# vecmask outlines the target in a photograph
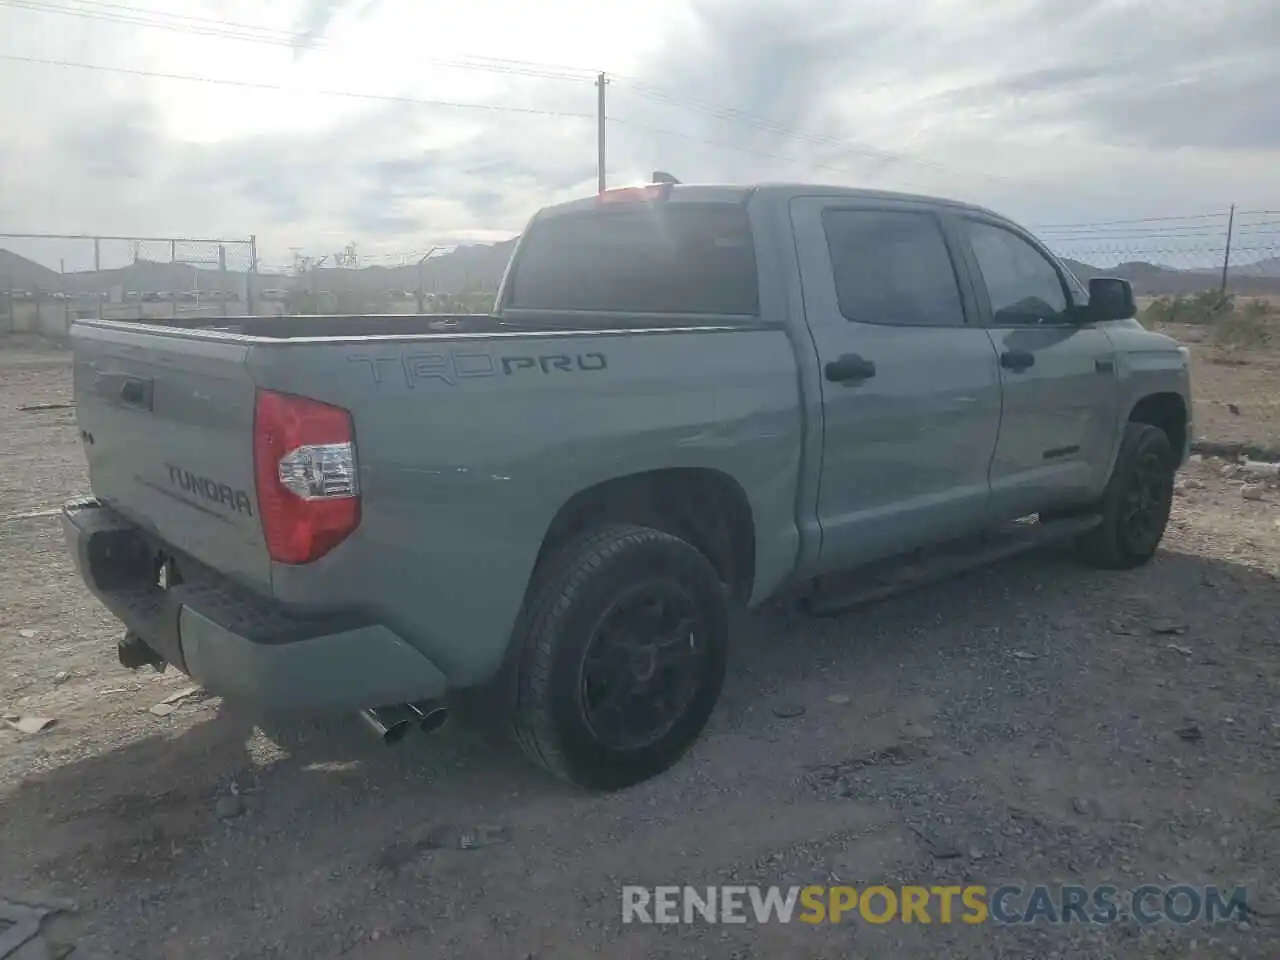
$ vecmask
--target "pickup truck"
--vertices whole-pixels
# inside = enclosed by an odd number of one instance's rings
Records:
[[[1191,430],[1188,354],[1173,340],[1142,328],[1126,281],[1094,278],[1086,287],[1030,233],[996,213],[954,201],[824,186],[657,184],[615,190],[538,211],[517,243],[491,314],[75,322],[73,328],[75,405],[94,496],[65,506],[63,528],[83,580],[127,628],[118,650],[126,666],[177,667],[216,694],[260,708],[358,712],[390,741],[414,724],[434,729],[453,705],[482,703],[542,766],[586,789],[618,789],[666,771],[700,735],[720,694],[736,610],[794,597],[820,615],[920,578],[1052,541],[1071,542],[1091,564],[1119,570],[1147,562],[1162,539]]]

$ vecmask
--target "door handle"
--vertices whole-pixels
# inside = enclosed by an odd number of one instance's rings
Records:
[[[96,385],[100,394],[109,401],[148,411],[152,410],[154,383],[152,379],[118,374],[100,374],[96,379]]]
[[[1034,354],[1028,351],[1003,351],[1000,356],[1000,363],[1002,367],[1018,373],[1034,365],[1035,361]]]
[[[852,383],[864,381],[875,376],[876,372],[876,367],[874,363],[856,354],[846,354],[833,361],[828,362],[824,369],[826,379],[833,382]]]

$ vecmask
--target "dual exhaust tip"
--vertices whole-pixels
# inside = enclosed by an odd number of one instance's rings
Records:
[[[450,708],[440,703],[420,702],[360,710],[360,716],[386,746],[397,743],[417,726],[426,734],[433,734],[445,726],[450,718]]]

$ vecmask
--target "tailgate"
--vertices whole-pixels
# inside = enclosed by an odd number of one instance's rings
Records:
[[[255,387],[245,366],[247,345],[202,336],[200,331],[78,322],[72,329],[76,411],[94,495],[176,549],[247,585],[269,594],[271,567],[259,518],[254,476],[253,441]]]

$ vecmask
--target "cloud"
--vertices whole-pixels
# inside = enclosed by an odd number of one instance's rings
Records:
[[[354,7],[356,18],[362,18],[371,14],[377,9],[381,0],[308,0],[303,0],[294,21],[295,45],[300,51],[310,49],[336,19]]]
[[[1230,11],[1171,3],[1157,19],[1145,3],[1096,4],[1053,30],[1059,46],[1058,62],[1045,63],[1042,54],[1012,60],[1000,76],[952,89],[934,100],[939,109],[988,109],[1024,125],[1073,124],[1085,135],[1105,143],[1121,143],[1164,151],[1185,148],[1220,150],[1274,150],[1280,145],[1280,60],[1273,55],[1280,46],[1280,25],[1268,3],[1230,3]]]
[[[956,196],[997,207],[1031,223],[1195,213],[1229,204],[1275,208],[1280,157],[1280,26],[1268,0],[1229,0],[1211,9],[1180,0],[1154,8],[1137,0],[926,0],[910,5],[847,4],[831,0],[661,0],[604,8],[578,0],[549,0],[535,9],[492,0],[438,9],[396,0],[295,0],[267,13],[245,0],[197,0],[186,13],[277,29],[279,45],[56,17],[0,6],[0,53],[156,72],[234,79],[286,92],[0,61],[0,199],[7,223],[48,232],[258,237],[265,259],[285,263],[290,246],[325,254],[351,239],[370,252],[416,251],[441,243],[511,235],[538,206],[595,189],[596,136],[591,68],[607,68],[609,182],[635,181],[660,168],[688,181],[818,180]],[[412,99],[494,105],[543,113],[470,110],[413,103]],[[441,65],[481,51],[493,59],[483,71]],[[531,59],[573,66],[536,69],[512,61]],[[319,94],[338,90],[369,94],[366,99]]]

